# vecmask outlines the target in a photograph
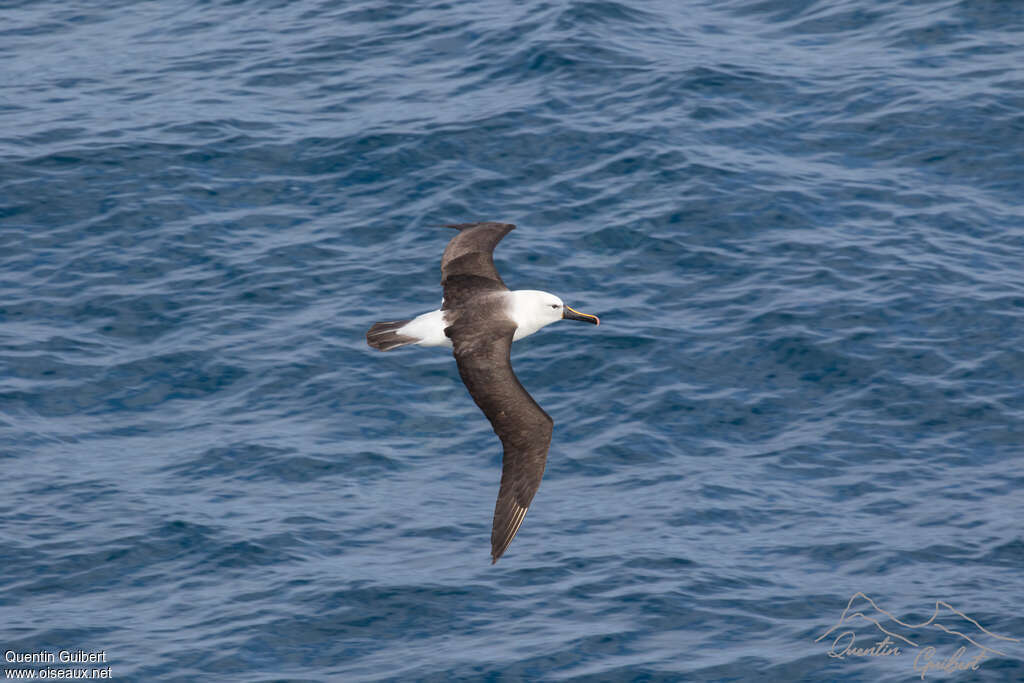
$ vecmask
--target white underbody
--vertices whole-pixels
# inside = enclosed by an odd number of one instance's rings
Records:
[[[420,339],[415,344],[423,346],[452,346],[450,339],[443,333],[448,324],[445,320],[445,312],[441,310],[434,310],[417,317],[404,326],[396,330],[396,334]]]
[[[555,296],[544,292],[529,290],[518,290],[494,294],[506,299],[505,312],[518,325],[512,341],[517,341],[560,319],[562,315],[562,301]],[[447,312],[439,309],[418,316],[395,332],[399,335],[419,339],[414,343],[423,346],[452,346],[451,340],[443,332],[451,323],[447,319]]]

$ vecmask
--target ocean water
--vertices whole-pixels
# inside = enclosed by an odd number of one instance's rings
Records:
[[[0,646],[5,676],[85,668],[121,681],[573,680],[578,681],[1022,681],[1024,669],[1024,5],[1004,0],[430,1],[85,2],[25,0],[0,6]],[[489,563],[490,524],[500,471],[500,444],[462,386],[448,350],[412,348],[381,354],[364,344],[368,326],[436,308],[446,222],[497,220],[518,224],[495,253],[509,286],[550,290],[603,325],[555,324],[513,347],[517,376],[557,423],[545,478],[518,537],[495,567]]]

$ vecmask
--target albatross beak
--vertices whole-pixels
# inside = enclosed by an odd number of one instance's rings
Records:
[[[599,319],[597,316],[578,312],[565,304],[563,307],[563,319],[574,320],[591,323],[599,326]]]

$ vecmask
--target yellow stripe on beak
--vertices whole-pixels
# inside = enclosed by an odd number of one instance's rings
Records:
[[[595,315],[578,312],[567,305],[563,306],[567,312],[563,312],[563,318],[568,319],[572,319],[587,322],[591,322],[596,325],[600,324],[599,318]]]

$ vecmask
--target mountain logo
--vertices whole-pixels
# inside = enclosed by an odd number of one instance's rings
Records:
[[[942,600],[936,600],[931,616],[920,623],[910,623],[882,608],[866,594],[858,592],[851,597],[837,622],[814,641],[830,643],[829,657],[842,660],[850,658],[883,657],[899,658],[913,653],[913,669],[923,680],[929,672],[953,672],[978,669],[984,660],[992,656],[1009,657],[1007,650],[1021,640],[991,632],[974,619]],[[858,634],[862,639],[873,638],[869,646],[858,644]],[[950,650],[950,639],[954,646],[960,645],[955,651],[944,652],[939,649]]]

